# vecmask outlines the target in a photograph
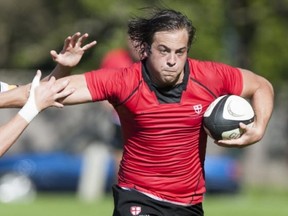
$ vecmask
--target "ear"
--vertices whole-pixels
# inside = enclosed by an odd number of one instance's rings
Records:
[[[144,50],[143,54],[143,58],[145,58],[149,56],[151,52],[150,48],[152,48],[146,43],[144,43],[143,46],[143,50]]]

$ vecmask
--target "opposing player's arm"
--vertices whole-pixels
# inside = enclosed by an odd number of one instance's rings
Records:
[[[221,140],[216,143],[222,146],[228,147],[226,146],[235,147],[244,147],[255,143],[261,140],[263,137],[272,114],[274,101],[274,93],[273,88],[271,84],[268,80],[263,77],[256,74],[248,70],[240,69],[243,79],[243,89],[241,95],[242,97],[250,99],[253,108],[255,113],[255,119],[253,127],[248,127],[244,124],[240,124],[240,126],[245,132],[239,139],[229,140]]]
[[[5,124],[0,127],[0,157],[12,146],[28,125],[33,118],[40,112],[50,106],[58,107],[60,108],[64,106],[58,100],[71,94],[75,89],[66,88],[69,82],[68,78],[60,82],[56,83],[55,78],[51,78],[48,82],[40,82],[41,73],[39,70],[33,80],[30,93],[27,101],[23,108],[9,121]]]
[[[30,84],[26,85],[25,85],[14,88],[10,90],[6,91],[0,93],[0,108],[18,108],[23,106],[26,102],[29,95]]]
[[[22,133],[24,130],[28,125],[27,121],[24,120],[21,116],[17,114],[8,122],[0,127],[0,156],[2,156],[12,145],[18,138]]]

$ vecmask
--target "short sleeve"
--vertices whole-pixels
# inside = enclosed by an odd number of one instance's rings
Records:
[[[91,71],[85,73],[85,77],[87,85],[87,87],[90,92],[93,101],[111,100],[114,94],[116,87],[116,83],[120,83],[118,81],[120,73],[121,73],[121,69],[100,69],[98,70]]]

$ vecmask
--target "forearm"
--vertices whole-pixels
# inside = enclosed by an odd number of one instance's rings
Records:
[[[0,127],[0,156],[4,155],[15,142],[17,139],[22,133],[28,125],[27,121],[25,121],[18,113],[16,116],[12,118],[9,122]]]
[[[43,81],[46,81],[50,79],[53,76],[57,79],[67,76],[71,74],[72,69],[71,67],[63,66],[59,64],[57,64],[55,68],[53,70],[47,77],[43,78],[42,82]]]
[[[66,97],[59,101],[65,105],[70,105],[79,104],[83,103],[92,102],[92,98],[90,92],[87,87],[86,80],[84,74],[76,74],[78,75],[74,75],[67,77],[69,79],[69,83],[67,87],[67,88],[72,89],[74,89],[74,92]],[[57,82],[61,82],[66,78],[62,78],[62,79],[57,80]]]
[[[30,88],[29,85],[23,85],[25,86],[20,86],[16,88],[5,92],[1,92],[0,95],[0,108],[18,108],[23,106],[26,102],[29,95],[29,93],[28,89]]]
[[[261,77],[260,76],[261,82],[260,80],[260,85],[252,96],[251,101],[255,114],[255,124],[254,126],[259,129],[261,137],[262,138],[264,134],[273,111],[274,99],[274,93],[272,85],[265,79]]]

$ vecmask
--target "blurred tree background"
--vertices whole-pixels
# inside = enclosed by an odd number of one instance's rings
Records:
[[[11,69],[34,69],[38,68],[48,71],[53,68],[54,64],[48,52],[53,49],[60,52],[65,38],[77,31],[90,33],[90,40],[97,39],[98,45],[86,54],[77,71],[89,70],[97,67],[104,53],[110,49],[123,46],[125,42],[127,20],[132,16],[145,14],[149,9],[141,10],[141,8],[157,6],[170,8],[182,11],[193,21],[197,29],[197,39],[190,52],[191,57],[225,62],[232,65],[251,69],[272,81],[275,86],[288,81],[288,65],[286,61],[288,57],[288,42],[287,38],[288,32],[287,24],[288,16],[288,0],[282,0],[273,1],[265,0],[182,0],[175,1],[169,0],[107,0],[103,1],[87,0],[28,0],[24,1],[14,0],[0,0],[0,68]]]
[[[47,73],[51,71],[55,65],[50,56],[49,52],[54,49],[58,52],[62,49],[64,38],[77,32],[90,33],[89,41],[97,40],[97,45],[86,53],[74,73],[80,73],[97,68],[104,54],[112,49],[126,46],[127,20],[136,15],[145,15],[153,7],[165,7],[181,11],[189,17],[197,29],[196,39],[189,54],[193,58],[205,60],[219,61],[229,64],[249,69],[267,78],[273,83],[277,95],[275,109],[265,137],[260,144],[251,146],[243,151],[244,173],[247,182],[257,185],[265,183],[270,187],[272,182],[277,186],[284,186],[288,188],[287,180],[288,176],[288,144],[287,139],[288,117],[287,113],[288,99],[288,72],[288,42],[287,38],[288,32],[288,0],[176,0],[83,0],[0,0],[0,71],[2,80],[10,83],[17,82],[30,82],[37,68]],[[14,145],[10,152],[31,150],[44,151],[66,147],[70,149],[77,145],[77,150],[96,139],[107,141],[109,136],[106,131],[111,132],[108,123],[106,128],[107,114],[93,104],[70,107],[65,107],[65,112],[54,112],[51,108],[34,121],[19,140],[22,145]],[[1,120],[5,121],[11,117],[12,110],[8,109],[6,113],[1,115]],[[57,119],[57,127],[55,127],[55,119]]]

